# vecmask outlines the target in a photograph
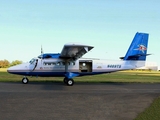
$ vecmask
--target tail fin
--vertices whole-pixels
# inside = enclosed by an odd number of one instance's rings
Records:
[[[137,32],[127,52],[125,56],[126,57],[122,57],[123,60],[139,60],[144,61],[146,60],[146,56],[150,54],[147,54],[148,39],[149,35],[150,34],[144,33],[139,33]]]

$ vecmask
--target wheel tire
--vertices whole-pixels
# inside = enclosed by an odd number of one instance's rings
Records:
[[[68,79],[65,77],[63,81],[66,85],[68,80]]]
[[[23,84],[27,84],[29,82],[28,78],[23,78],[22,81]]]
[[[74,80],[72,79],[68,79],[67,84],[69,86],[73,86],[74,82]]]

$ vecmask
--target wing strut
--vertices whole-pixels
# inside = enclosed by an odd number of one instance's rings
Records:
[[[69,72],[68,71],[68,65],[69,65],[67,60],[65,60],[65,73]]]
[[[65,74],[64,83],[68,85],[68,86],[72,86],[74,83],[74,82],[73,78],[79,76],[79,74],[77,73],[69,72],[68,69],[69,64],[68,60],[65,60]]]

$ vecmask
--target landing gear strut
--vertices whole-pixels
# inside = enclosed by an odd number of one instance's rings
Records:
[[[73,79],[69,79],[65,77],[63,81],[65,81],[63,82],[69,86],[73,86],[74,82],[74,80]]]
[[[25,78],[22,78],[22,82],[23,84],[27,84],[29,81],[27,77],[23,77]]]

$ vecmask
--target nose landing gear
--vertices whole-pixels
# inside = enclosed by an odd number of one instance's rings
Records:
[[[26,84],[30,81],[29,80],[27,77],[23,77],[22,79],[22,83],[25,84]]]

